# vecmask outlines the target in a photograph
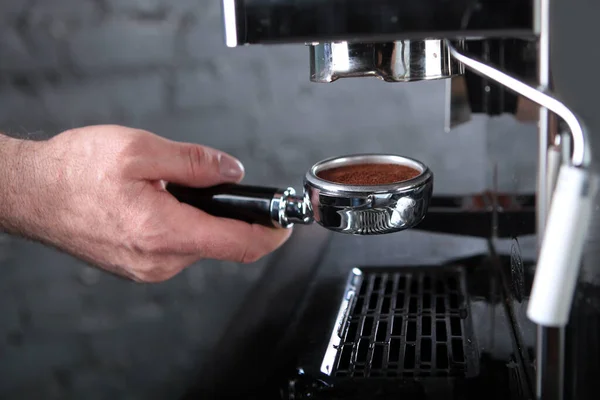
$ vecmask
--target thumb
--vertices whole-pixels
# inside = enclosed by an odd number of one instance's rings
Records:
[[[156,180],[162,180],[173,183],[195,187],[208,187],[223,183],[238,183],[244,176],[244,168],[241,162],[227,153],[209,147],[194,144],[171,142],[164,151],[163,155],[155,159],[155,168],[148,170],[147,179]]]

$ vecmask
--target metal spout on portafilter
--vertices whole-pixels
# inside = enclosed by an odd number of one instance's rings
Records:
[[[446,40],[429,39],[425,40],[401,40],[392,42],[372,43],[330,42],[310,44],[310,81],[321,83],[329,83],[341,78],[360,77],[375,77],[387,82],[405,82],[444,79],[459,75],[464,72],[463,66],[452,59]]]

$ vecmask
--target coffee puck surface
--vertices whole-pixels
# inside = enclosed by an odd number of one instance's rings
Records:
[[[392,184],[409,180],[419,176],[422,172],[408,166],[399,164],[366,163],[364,164],[348,165],[322,170],[317,173],[318,178],[337,184],[350,185],[371,186]]]

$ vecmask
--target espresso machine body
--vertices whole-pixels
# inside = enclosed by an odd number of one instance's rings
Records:
[[[538,124],[539,148],[536,192],[527,194],[494,191],[458,196],[433,195],[426,218],[414,230],[474,238],[473,245],[480,252],[473,256],[447,250],[443,262],[414,250],[411,257],[389,250],[396,247],[394,235],[352,241],[352,255],[348,255],[348,240],[342,244],[332,234],[307,226],[295,233],[296,238],[277,255],[265,277],[238,314],[217,350],[213,373],[205,378],[197,394],[204,399],[210,387],[219,398],[328,399],[525,399],[591,399],[597,397],[600,368],[600,294],[593,256],[600,247],[596,237],[598,212],[591,214],[592,227],[586,231],[583,264],[566,326],[541,326],[528,318],[528,306],[538,262],[540,245],[556,183],[552,171],[558,152],[562,160],[581,154],[581,164],[590,164],[587,151],[567,134],[573,127],[546,108],[532,107],[516,82],[497,77],[460,55],[467,54],[530,85],[529,100],[536,101],[535,87],[542,93],[554,93],[559,86],[551,69],[552,13],[561,8],[548,0],[415,0],[222,0],[226,46],[294,44],[307,47],[307,80],[327,84],[343,78],[374,77],[393,83],[445,78],[447,91],[446,131],[468,122],[473,114],[493,116],[509,114],[522,121]],[[594,151],[594,117],[587,125]],[[562,87],[568,87],[568,76],[562,68]],[[387,252],[373,250],[374,241]],[[567,97],[578,99],[572,90]]]

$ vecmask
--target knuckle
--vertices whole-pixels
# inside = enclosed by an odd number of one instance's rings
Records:
[[[127,247],[130,261],[130,269],[136,281],[146,283],[162,282],[176,275],[183,267],[178,256],[179,250],[168,230],[161,229],[159,223],[153,215],[145,215],[130,222],[128,231],[132,233],[129,238]]]
[[[161,228],[160,220],[154,212],[150,211],[146,211],[139,214],[135,217],[129,220],[126,224],[126,231],[129,232],[129,246],[135,254],[143,257],[163,254],[169,250],[169,244],[171,241],[169,237],[168,232]]]
[[[149,254],[153,254],[158,252],[160,244],[158,240],[156,240],[155,235],[144,234],[143,224],[141,224],[139,228],[130,230],[136,233],[136,237],[130,238],[130,242],[129,246],[135,255],[144,256]]]
[[[146,257],[139,261],[133,274],[137,282],[146,283],[157,283],[166,281],[176,275],[180,270],[178,266],[155,257]]]
[[[163,253],[168,249],[161,235],[155,235],[147,235],[140,239],[137,245],[137,250],[142,254],[151,256]]]
[[[157,145],[153,144],[154,135],[151,132],[139,129],[133,129],[127,128],[126,135],[119,135],[115,137],[111,137],[110,145],[102,144],[98,145],[109,146],[114,158],[114,162],[118,165],[123,165],[126,167],[135,167],[139,161],[141,156],[148,155],[149,153],[153,153],[153,148]],[[99,136],[98,140],[107,141],[104,137]],[[120,131],[115,128],[115,132]]]
[[[204,147],[195,145],[185,146],[185,157],[188,161],[188,171],[192,178],[199,177],[204,169],[210,167],[215,163],[216,159],[213,154],[210,150]]]

